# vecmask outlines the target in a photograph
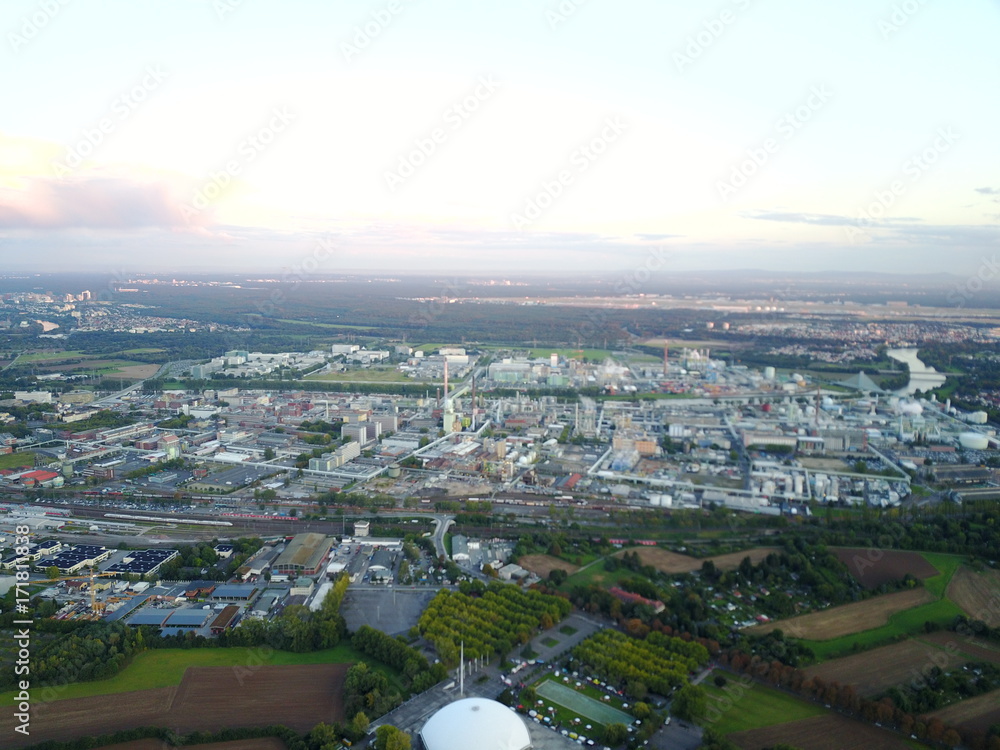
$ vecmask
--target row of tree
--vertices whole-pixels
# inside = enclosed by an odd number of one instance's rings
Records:
[[[440,591],[430,603],[418,621],[418,631],[434,644],[442,661],[452,667],[458,664],[459,644],[464,642],[466,655],[471,658],[482,657],[505,656],[517,645],[526,644],[540,629],[548,629],[568,614],[572,608],[569,602],[561,597],[548,595],[532,590],[525,591],[516,586],[492,582],[481,595],[474,596],[446,590]]]
[[[363,624],[351,639],[355,649],[401,672],[411,691],[420,693],[446,677],[447,671],[442,663],[430,665],[427,658],[401,640],[389,636],[381,631]]]
[[[688,675],[706,664],[709,659],[708,650],[700,644],[651,631],[642,641],[614,630],[604,630],[588,638],[573,649],[572,657],[609,682],[625,690],[635,692],[640,684],[643,691],[648,690],[665,696],[687,683]]]

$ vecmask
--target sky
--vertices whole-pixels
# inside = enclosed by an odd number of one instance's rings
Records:
[[[556,274],[717,269],[950,273],[995,281],[1000,193],[999,0],[847,0],[823,4],[789,0],[670,2],[666,0],[143,0],[5,0],[0,9],[0,260],[9,271],[199,272],[276,270]]]

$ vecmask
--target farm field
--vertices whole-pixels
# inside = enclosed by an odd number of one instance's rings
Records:
[[[159,365],[151,364],[132,364],[125,366],[119,366],[117,372],[108,374],[117,374],[127,379],[143,379],[151,377],[159,370]]]
[[[706,725],[725,735],[821,715],[826,713],[822,707],[789,694],[758,683],[745,687],[730,679],[730,684],[721,688],[715,685],[709,679],[702,683],[707,696]]]
[[[868,648],[886,644],[902,636],[923,634],[926,621],[945,628],[961,611],[958,607],[946,599],[941,599],[890,615],[888,624],[869,630],[824,641],[806,640],[805,645],[812,649],[818,660],[829,659],[850,654],[857,648]]]
[[[884,645],[903,636],[924,634],[927,621],[943,627],[948,626],[954,618],[962,613],[958,606],[943,595],[953,575],[964,561],[965,557],[936,553],[923,553],[923,557],[940,573],[924,580],[924,590],[933,601],[889,614],[887,624],[842,636],[824,640],[806,640],[805,645],[812,649],[817,658],[821,660],[848,655],[858,648]],[[905,593],[912,594],[920,589],[915,589]]]
[[[830,552],[846,565],[851,576],[867,589],[874,589],[886,582],[899,581],[908,573],[921,580],[938,575],[940,571],[920,553],[894,550],[880,550],[882,556],[870,555],[868,550],[863,548],[831,548]]]
[[[948,631],[940,631],[935,633],[921,636],[920,640],[924,641],[943,648],[951,644],[960,652],[975,661],[986,661],[1000,666],[1000,645],[976,638],[965,637],[957,633]]]
[[[821,716],[783,723],[767,727],[729,734],[728,739],[744,750],[764,750],[783,743],[804,750],[905,750],[909,748],[925,746],[906,741],[894,733],[835,714],[826,714]]]
[[[965,700],[929,714],[929,716],[938,718],[947,724],[974,731],[987,731],[992,724],[1000,723],[1000,690]]]
[[[700,569],[703,561],[696,558],[656,547],[634,547],[617,551],[612,557],[622,558],[627,551],[637,553],[642,564],[652,566],[661,572],[669,574],[685,573]]]
[[[1000,571],[990,569],[979,572],[975,572],[962,565],[947,585],[946,596],[963,610],[970,618],[982,621],[993,628],[1000,627]]]
[[[69,359],[87,359],[93,356],[81,350],[46,350],[42,351],[21,354],[18,358],[18,365],[33,363],[54,362]]]
[[[954,649],[945,650],[946,643],[937,644],[924,639],[912,639],[903,642],[832,660],[804,669],[805,674],[810,677],[817,676],[828,682],[835,681],[845,685],[854,685],[860,695],[867,697],[878,694],[893,686],[909,682],[915,679],[924,665],[931,664],[946,669],[954,668],[971,660],[964,654],[954,654]],[[879,669],[873,669],[872,664],[877,664]],[[953,635],[945,632],[938,635]],[[955,642],[953,637],[946,642]]]
[[[718,569],[726,571],[737,569],[745,557],[750,557],[751,563],[757,565],[769,555],[773,553],[780,553],[781,549],[774,547],[760,547],[744,551],[715,556],[709,558]]]
[[[580,567],[549,555],[543,554],[533,554],[521,557],[518,562],[520,566],[538,575],[543,578],[547,578],[551,571],[555,569],[560,569],[564,570],[571,575],[579,570]]]
[[[107,699],[99,696],[34,704],[30,735],[16,746],[48,740],[63,740],[144,726],[168,726],[181,733],[230,726],[261,727],[279,723],[301,732],[312,728],[322,716],[330,721],[343,719],[343,686],[348,664],[327,664],[234,669],[230,667],[190,668],[179,686],[126,693],[116,696],[112,709]],[[22,737],[13,731],[14,716],[9,712],[0,718],[0,732],[6,737]]]
[[[373,668],[386,674],[391,683],[399,687],[397,676],[390,670],[355,651],[346,643],[331,649],[308,653],[297,653],[249,648],[160,649],[145,651],[134,658],[129,666],[114,677],[104,680],[76,683],[57,688],[56,700],[63,700],[147,690],[180,685],[189,667],[208,667],[251,668],[257,664],[276,665],[349,664],[366,660]],[[0,706],[14,705],[15,690],[0,694]],[[47,699],[46,688],[38,687],[38,698]]]
[[[766,624],[754,626],[746,631],[756,635],[763,634],[779,629],[792,637],[810,640],[824,641],[880,627],[888,623],[892,615],[934,601],[933,595],[925,589],[921,588],[876,597],[866,600]]]

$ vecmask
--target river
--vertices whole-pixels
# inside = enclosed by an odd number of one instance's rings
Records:
[[[917,389],[923,392],[943,385],[947,376],[938,372],[933,367],[929,367],[917,358],[918,351],[915,347],[906,349],[891,349],[887,351],[888,357],[897,361],[907,363],[909,367],[910,379],[906,387],[893,391],[897,395],[912,395]]]

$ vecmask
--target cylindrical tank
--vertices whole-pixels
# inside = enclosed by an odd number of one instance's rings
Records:
[[[959,437],[959,443],[963,448],[973,450],[984,450],[988,448],[989,442],[987,437],[977,432],[963,432]]]

